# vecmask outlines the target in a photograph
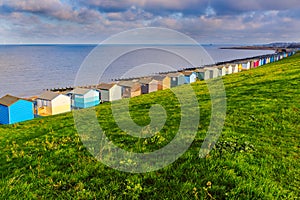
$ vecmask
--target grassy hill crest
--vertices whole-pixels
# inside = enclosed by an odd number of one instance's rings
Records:
[[[74,122],[72,113],[38,119],[14,125],[0,126],[0,199],[133,199],[294,199],[300,196],[299,190],[300,182],[299,146],[300,142],[300,53],[294,56],[259,68],[227,76],[223,78],[226,90],[227,102],[227,115],[222,135],[215,147],[205,159],[199,159],[198,154],[209,124],[211,107],[210,96],[206,84],[202,81],[192,84],[198,99],[201,114],[199,128],[197,136],[189,150],[179,159],[171,165],[158,171],[142,174],[133,174],[116,171],[107,167],[92,157],[82,144],[74,126]],[[147,125],[150,121],[148,114],[150,106],[159,102],[166,110],[168,118],[163,129],[155,134],[152,138],[140,140],[129,136],[119,129],[112,116],[109,103],[98,106],[96,109],[99,122],[110,140],[119,146],[130,151],[143,152],[159,149],[172,140],[180,122],[179,103],[174,94],[167,90],[130,99],[130,106],[131,116],[138,125]],[[182,86],[177,90],[184,90],[186,86]]]

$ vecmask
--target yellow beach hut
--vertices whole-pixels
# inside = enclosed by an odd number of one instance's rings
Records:
[[[238,71],[241,72],[243,68],[243,67],[242,63],[239,63],[238,66]]]
[[[158,81],[158,90],[162,90],[169,89],[171,86],[171,82],[170,77],[163,75],[159,75],[151,77],[154,78],[152,79]]]
[[[61,94],[48,91],[46,91],[36,99],[36,107],[37,115],[44,116],[54,115],[63,113],[72,111],[71,110],[71,100],[69,96]]]

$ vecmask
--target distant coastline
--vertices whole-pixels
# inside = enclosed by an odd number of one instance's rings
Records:
[[[242,46],[238,47],[222,47],[219,49],[230,50],[269,50],[274,51],[278,53],[283,52],[292,52],[293,50],[294,49],[284,48],[271,47],[257,46]]]
[[[295,50],[300,48],[300,43],[270,43],[272,44],[256,45],[238,46],[222,47],[219,49],[223,49],[240,50],[272,50],[278,53],[283,52],[291,52]]]

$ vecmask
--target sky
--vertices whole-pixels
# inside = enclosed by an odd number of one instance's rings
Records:
[[[255,44],[277,42],[300,42],[300,0],[294,0],[174,0],[0,0],[0,44],[37,44],[54,43],[59,44],[64,43],[99,43],[110,36],[130,29],[148,27],[160,27],[172,29],[186,34],[202,44]]]

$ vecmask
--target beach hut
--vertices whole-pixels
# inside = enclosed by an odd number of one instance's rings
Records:
[[[255,69],[256,68],[259,67],[260,60],[256,60],[254,64]]]
[[[156,80],[151,78],[151,81],[149,83],[149,93],[155,92],[158,91],[159,83],[160,82]]]
[[[234,73],[238,73],[239,72],[238,69],[238,64],[234,64],[233,66],[232,64],[232,70],[233,68],[232,72]]]
[[[36,99],[36,114],[40,116],[46,116],[59,114],[72,111],[71,110],[71,100],[69,96],[61,94],[48,91],[47,91],[42,94]]]
[[[9,95],[7,95],[1,98],[0,99],[0,124],[12,124],[21,122],[33,119],[34,118],[33,103],[33,102],[16,97]]]
[[[178,73],[170,73],[166,75],[169,77],[170,77],[170,82],[171,88],[174,87],[179,86],[185,84],[185,77],[182,73],[176,72]]]
[[[250,70],[251,66],[251,63],[248,61],[249,62],[241,63],[242,66],[242,70]]]
[[[251,61],[248,61],[247,64],[248,71],[249,70],[251,69]]]
[[[201,80],[206,80],[210,78],[210,72],[206,69],[200,68],[202,69],[196,69],[195,71],[198,79]]]
[[[182,73],[185,77],[185,83],[187,83],[187,84],[196,82],[197,76],[195,72],[191,71],[183,71]]]
[[[171,86],[170,77],[162,75],[156,75],[158,76],[153,76],[152,79],[157,81],[157,88],[158,86],[157,90],[162,90],[169,89]]]
[[[158,81],[153,79],[149,77],[145,78],[143,78],[139,79],[139,83],[141,84],[141,94],[146,94],[157,91],[158,89]]]
[[[67,95],[71,97],[71,103],[72,107],[76,109],[87,108],[95,106],[99,104],[100,102],[100,92],[94,89],[75,88],[75,89],[67,93]]]
[[[226,75],[232,74],[233,72],[233,70],[232,65],[230,65],[226,67]]]
[[[263,65],[264,63],[264,61],[262,57],[260,60],[259,58],[259,66],[258,64],[259,67]]]
[[[215,67],[217,68],[219,72],[218,71],[219,75],[220,76],[225,76],[226,74],[226,67],[224,66],[217,66],[219,67]]]
[[[209,68],[204,68],[209,71],[209,77],[210,79],[217,78],[219,76],[219,72],[218,68],[214,67],[207,67]]]
[[[272,64],[275,60],[275,56],[273,55],[272,55],[270,61]]]
[[[122,90],[121,86],[120,86],[115,83],[108,83],[110,84],[104,83],[102,83],[98,85],[97,88],[100,92],[100,98],[101,102],[109,102],[121,99],[122,98],[121,91]]]
[[[127,81],[121,81],[117,84],[122,87],[121,92],[122,98],[130,98],[141,95],[141,87],[140,83],[136,80],[129,80]]]
[[[250,69],[254,68],[254,61],[252,61],[254,60],[250,61]]]
[[[243,66],[241,62],[240,64],[239,62],[238,67],[239,72],[241,72],[243,70]]]

